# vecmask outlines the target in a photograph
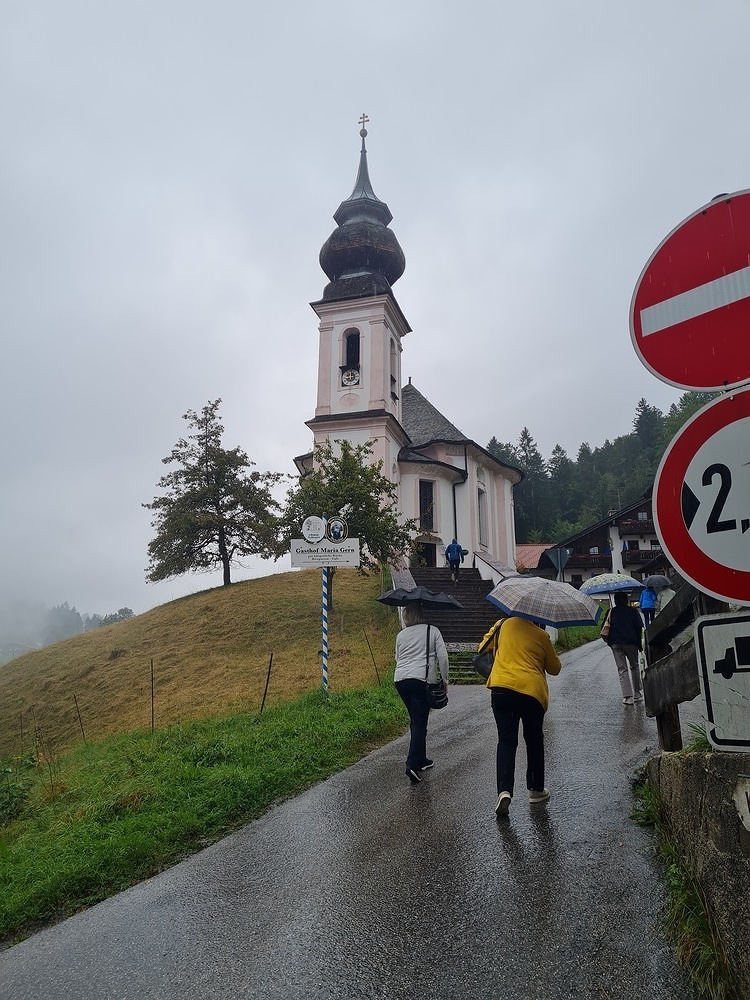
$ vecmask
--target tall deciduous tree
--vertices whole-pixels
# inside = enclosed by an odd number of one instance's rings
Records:
[[[342,439],[335,450],[330,440],[316,446],[314,453],[314,471],[300,480],[297,486],[289,491],[281,519],[281,529],[278,556],[288,551],[293,537],[298,537],[305,517],[341,514],[347,521],[350,536],[360,538],[361,572],[366,573],[375,568],[398,560],[410,551],[416,527],[416,521],[401,519],[396,485],[382,473],[383,461],[372,462],[372,447],[370,443],[354,444]]]
[[[157,533],[148,546],[149,562],[146,578],[153,582],[195,571],[208,571],[221,566],[224,586],[231,584],[231,564],[246,555],[273,556],[276,550],[279,506],[270,489],[280,479],[282,474],[250,471],[254,464],[241,448],[225,449],[222,445],[223,427],[218,416],[221,399],[207,403],[199,415],[190,409],[183,417],[195,432],[180,440],[162,462],[178,466],[160,479],[158,485],[165,493],[144,506],[155,513],[151,524]]]

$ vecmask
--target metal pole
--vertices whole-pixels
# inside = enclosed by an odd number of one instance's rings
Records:
[[[329,571],[328,567],[322,567],[322,685],[324,693],[328,695],[328,627]],[[322,518],[325,528],[327,525],[327,516],[323,514]]]

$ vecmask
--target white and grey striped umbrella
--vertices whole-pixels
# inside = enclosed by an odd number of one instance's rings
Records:
[[[487,596],[488,600],[509,616],[521,617],[545,625],[560,627],[596,624],[602,609],[591,597],[581,593],[569,584],[537,577],[520,575],[501,580]]]

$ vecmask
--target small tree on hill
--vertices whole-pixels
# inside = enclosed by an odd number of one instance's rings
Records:
[[[360,538],[361,573],[366,573],[389,562],[396,562],[410,551],[416,527],[415,520],[402,520],[399,511],[396,485],[382,473],[383,461],[371,462],[372,443],[355,445],[343,439],[336,453],[330,441],[317,445],[314,452],[314,471],[301,479],[298,485],[289,491],[282,515],[278,555],[289,551],[292,537],[297,537],[304,519],[311,515],[343,515],[347,522],[350,536]]]
[[[196,432],[179,440],[168,457],[162,459],[165,464],[176,463],[178,467],[161,478],[158,485],[166,493],[143,506],[155,513],[152,524],[157,534],[148,546],[149,560],[147,580],[154,582],[193,571],[207,571],[221,566],[224,586],[231,584],[231,564],[239,558],[252,554],[270,558],[276,552],[278,522],[275,513],[279,506],[269,488],[281,478],[280,474],[249,471],[254,464],[240,447],[228,450],[222,446],[223,427],[219,419],[218,411],[221,399],[207,403],[199,415],[190,409],[183,417]]]

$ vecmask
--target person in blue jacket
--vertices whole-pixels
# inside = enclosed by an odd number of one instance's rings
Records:
[[[454,537],[451,543],[445,548],[445,555],[450,567],[452,582],[457,585],[460,565],[464,557],[462,547]]]
[[[645,625],[647,628],[653,619],[657,603],[657,594],[653,587],[648,586],[643,589],[639,597],[639,608],[643,617]]]

